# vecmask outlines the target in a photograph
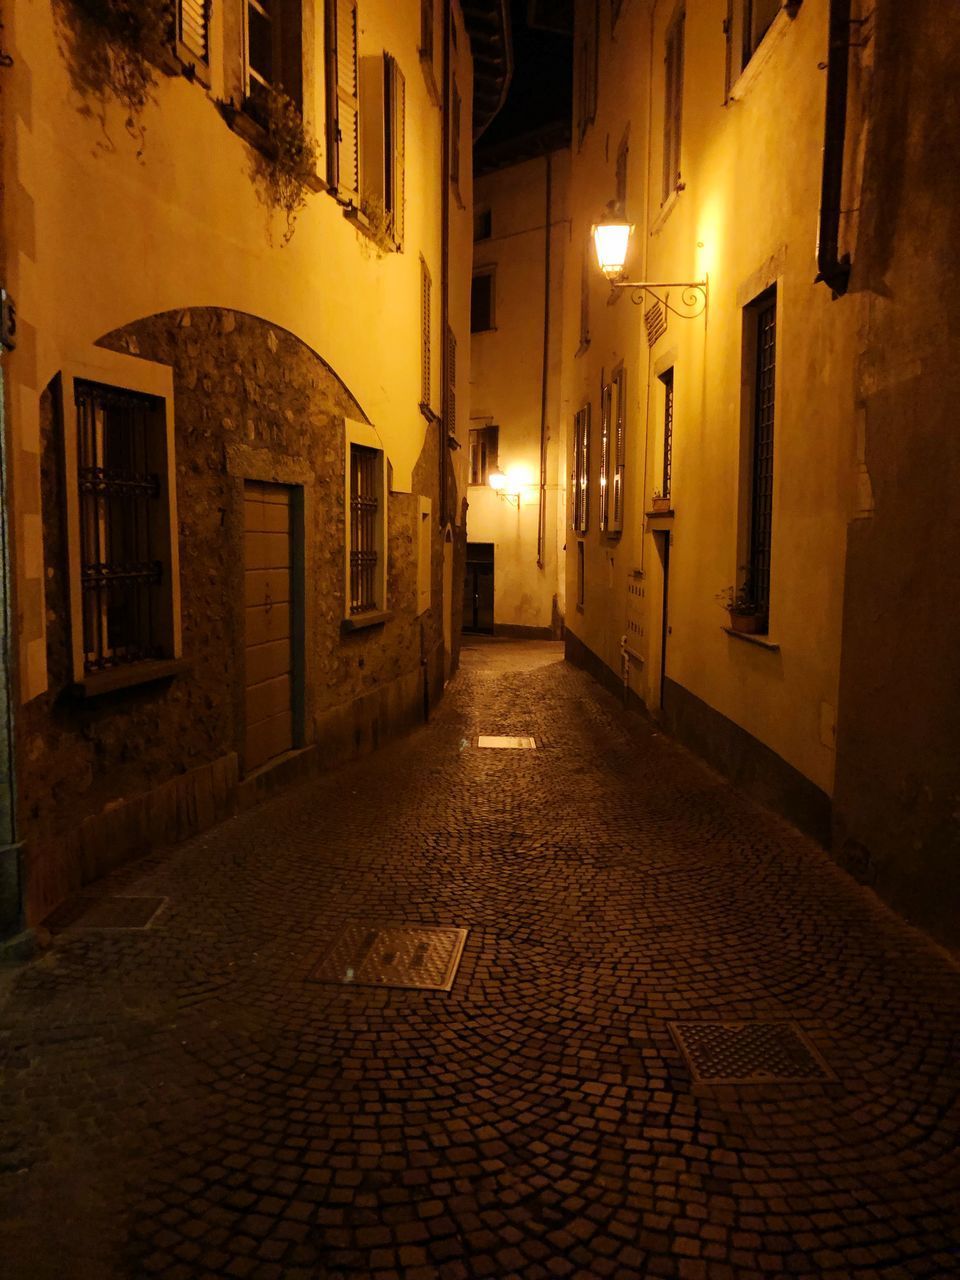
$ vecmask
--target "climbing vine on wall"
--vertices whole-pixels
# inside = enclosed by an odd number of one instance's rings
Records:
[[[170,0],[54,0],[57,24],[63,50],[74,86],[82,96],[102,102],[111,96],[129,111],[128,127],[132,127],[149,100],[155,83],[155,69],[168,60],[173,28],[173,14]]]
[[[261,172],[266,184],[271,203],[286,215],[285,243],[289,242],[294,230],[297,216],[305,203],[307,193],[315,179],[318,156],[316,141],[306,127],[301,114],[293,100],[281,90],[272,88],[263,92],[251,111],[264,133]]]

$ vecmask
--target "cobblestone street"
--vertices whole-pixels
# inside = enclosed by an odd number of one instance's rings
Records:
[[[797,832],[752,803],[561,659],[561,645],[489,643],[465,647],[461,671],[429,725],[359,762],[281,796],[190,843],[123,868],[95,891],[167,899],[148,929],[62,928],[45,955],[1,980],[0,1272],[9,1277],[441,1278],[482,1277],[949,1277],[960,1271],[958,1114],[960,979],[945,954],[891,914]],[[402,989],[323,980],[316,970],[347,925],[461,926],[469,932],[451,991]],[[741,1048],[713,1071],[729,1081],[765,1069],[781,1079],[713,1084],[708,1053],[694,1074],[682,1049],[684,1024],[733,1023]],[[793,1037],[795,1074],[762,1054],[759,1068],[739,1024],[760,1021]],[[479,749],[478,734],[535,735],[537,750]]]

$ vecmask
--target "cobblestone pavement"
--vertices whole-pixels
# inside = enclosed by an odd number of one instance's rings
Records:
[[[168,897],[155,925],[139,932],[65,928],[44,956],[7,979],[0,1029],[4,1084],[0,1109],[1,1274],[11,1277],[409,1277],[709,1277],[957,1276],[960,979],[943,953],[896,919],[787,825],[758,808],[563,662],[556,645],[488,645],[466,649],[461,673],[431,724],[371,757],[285,795],[182,847],[131,865],[105,882],[112,893]],[[404,922],[469,928],[460,969],[449,993],[322,983],[309,976],[346,923]],[[796,1083],[712,1084],[695,1081],[670,1026],[671,1022],[792,1022],[833,1075]],[[536,734],[540,750],[478,750],[477,733]]]

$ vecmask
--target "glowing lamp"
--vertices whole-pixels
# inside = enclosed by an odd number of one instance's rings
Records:
[[[502,471],[497,468],[488,473],[488,482],[491,488],[498,491],[504,489],[508,482],[507,477]]]
[[[597,258],[600,269],[609,280],[616,280],[622,275],[627,255],[630,236],[634,227],[618,212],[615,205],[609,205],[598,223],[594,225],[592,230]]]

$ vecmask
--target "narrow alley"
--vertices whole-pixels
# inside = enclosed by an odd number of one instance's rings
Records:
[[[951,961],[780,819],[759,808],[563,660],[561,644],[480,642],[465,647],[461,670],[428,727],[228,822],[187,844],[128,865],[64,908],[49,951],[2,979],[0,1173],[2,1274],[18,1280],[52,1277],[440,1278],[477,1277],[943,1277],[957,1273],[960,981]],[[396,925],[463,928],[467,938],[449,990],[376,985],[374,977],[426,976],[440,988],[458,959],[425,934],[407,944],[375,929]],[[479,735],[532,736],[535,748],[484,748]]]

